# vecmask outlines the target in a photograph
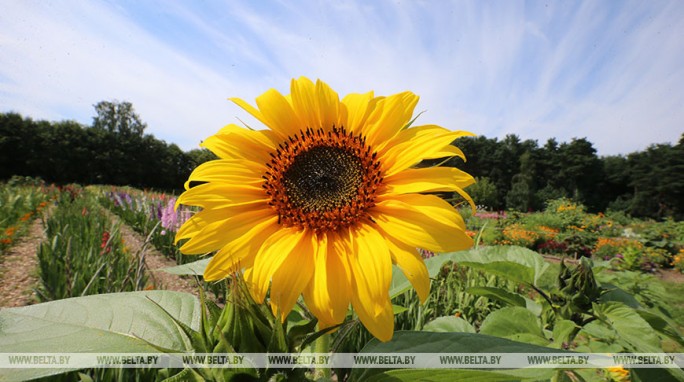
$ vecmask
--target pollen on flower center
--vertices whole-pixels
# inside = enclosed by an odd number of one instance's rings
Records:
[[[264,176],[265,182],[263,186],[271,199],[269,203],[278,213],[281,225],[312,229],[316,232],[334,231],[343,227],[347,227],[368,216],[367,210],[373,206],[378,188],[382,183],[380,164],[362,136],[349,133],[343,128],[334,128],[326,133],[323,129],[314,130],[309,128],[298,135],[289,137],[277,150],[268,164],[269,169]]]

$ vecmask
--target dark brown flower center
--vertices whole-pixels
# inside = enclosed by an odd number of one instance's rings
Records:
[[[334,128],[330,131],[308,129],[282,143],[267,165],[269,169],[265,174],[264,188],[271,199],[269,203],[278,213],[281,224],[311,229],[317,232],[327,232],[350,226],[363,219],[368,217],[368,209],[374,205],[377,190],[382,183],[380,164],[376,157],[361,135],[354,135],[343,128]]]

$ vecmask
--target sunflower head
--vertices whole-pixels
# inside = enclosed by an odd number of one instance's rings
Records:
[[[389,287],[394,263],[407,276],[424,302],[429,291],[429,277],[418,248],[436,252],[460,250],[473,245],[462,218],[452,206],[432,193],[439,192],[458,192],[473,206],[472,200],[463,189],[474,182],[471,176],[455,168],[438,167],[414,168],[422,160],[458,156],[465,159],[463,153],[451,144],[456,138],[472,134],[461,131],[451,131],[436,125],[409,126],[418,97],[409,91],[385,97],[376,97],[373,92],[347,95],[342,99],[325,83],[303,77],[292,81],[289,96],[272,89],[257,98],[255,107],[240,99],[231,99],[265,125],[266,129],[256,131],[230,124],[201,144],[221,158],[200,165],[190,176],[178,203],[200,207],[201,211],[188,220],[177,233],[176,240],[189,239],[180,247],[184,254],[201,254],[216,251],[203,276],[209,281],[224,278],[234,272],[242,271],[255,301],[263,301],[267,295],[275,314],[284,320],[300,295],[323,328],[343,322],[350,305],[363,324],[380,340],[389,340],[393,332],[393,318]]]

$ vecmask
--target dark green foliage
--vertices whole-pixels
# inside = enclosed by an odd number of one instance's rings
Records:
[[[539,147],[536,141],[521,141],[516,135],[509,135],[500,141],[495,138],[475,137],[460,138],[454,144],[464,151],[468,160],[465,164],[460,158],[455,157],[446,162],[446,166],[455,166],[478,178],[485,178],[495,187],[496,199],[475,200],[489,209],[542,210],[547,200],[569,197],[585,205],[592,213],[609,209],[639,217],[648,217],[660,219],[667,217],[678,219],[684,218],[684,135],[677,145],[665,144],[652,145],[643,151],[623,156],[599,157],[590,142],[583,138],[560,144],[553,139],[548,140],[544,146]]]
[[[150,135],[143,135],[145,125],[135,113],[130,103],[101,102],[96,105],[97,114],[93,127],[83,126],[73,121],[54,122],[34,121],[15,113],[0,114],[0,179],[8,179],[14,175],[39,177],[48,182],[63,183],[129,185],[141,188],[152,188],[166,190],[180,190],[193,169],[200,164],[216,157],[206,150],[194,150],[185,154],[178,146],[161,141]]]

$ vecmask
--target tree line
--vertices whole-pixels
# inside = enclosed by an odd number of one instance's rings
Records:
[[[677,144],[658,144],[625,156],[598,156],[591,142],[582,137],[562,144],[551,138],[542,147],[534,140],[521,140],[517,135],[508,135],[503,139],[480,137],[459,138],[454,144],[465,152],[468,160],[464,163],[458,156],[444,161],[433,160],[422,165],[455,166],[475,176],[479,182],[467,189],[477,203],[493,210],[511,209],[521,211],[542,210],[548,200],[566,197],[584,204],[591,211],[621,210],[633,216],[658,218],[671,217],[684,219],[684,134]],[[206,150],[182,151],[176,144],[169,144],[145,133],[146,126],[129,102],[103,101],[95,105],[96,114],[90,127],[72,121],[52,122],[31,120],[16,113],[0,113],[0,179],[7,179],[14,175],[40,177],[46,181],[61,184],[67,183],[129,185],[141,188],[152,188],[170,191],[180,189],[195,166],[216,157]]]
[[[9,178],[15,175],[39,177],[48,182],[59,184],[69,183],[127,185],[170,191],[181,188],[192,170],[201,163],[215,157],[209,151],[197,149],[185,152],[174,144],[169,144],[143,132],[146,127],[129,102],[104,101],[95,105],[96,115],[91,126],[85,126],[73,121],[52,122],[31,120],[16,113],[0,113],[0,180]]]
[[[677,144],[654,144],[642,151],[629,154],[599,157],[591,142],[584,138],[574,139],[570,142],[559,143],[554,139],[549,139],[542,147],[534,140],[522,141],[517,135],[509,135],[501,140],[481,136],[461,138],[454,143],[463,150],[467,157],[466,163],[456,156],[443,164],[458,167],[479,179],[476,184],[468,188],[476,203],[496,210],[511,209],[521,211],[542,210],[546,201],[563,197],[570,198],[585,205],[589,211],[595,212],[611,210],[624,212],[632,216],[657,218],[673,217],[677,219],[684,219],[684,134]]]

